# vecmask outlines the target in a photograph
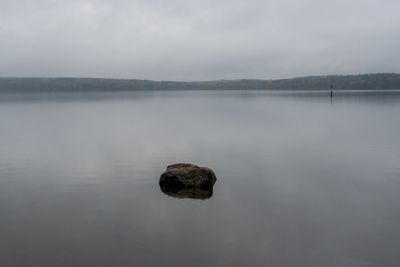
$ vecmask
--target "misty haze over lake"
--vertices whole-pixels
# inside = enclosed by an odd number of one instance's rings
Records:
[[[400,0],[394,0],[117,0],[0,0],[0,267],[215,267],[263,266],[282,267],[395,267],[400,266],[400,128]]]
[[[163,1],[159,0],[71,0],[65,1],[43,0],[28,1],[24,0],[0,0],[0,77],[88,77],[131,78],[161,80],[180,80],[184,81],[226,79],[272,79],[313,75],[400,72],[400,25],[400,1],[396,0],[317,0],[204,0],[200,1],[184,0]]]
[[[331,99],[328,92],[277,93],[254,91],[215,91],[211,92],[121,92],[117,93],[1,94],[0,100],[0,265],[9,267],[26,266],[97,266],[325,266],[398,266],[400,259],[398,248],[400,240],[400,167],[400,93],[339,92]],[[183,161],[213,168],[218,178],[212,197],[206,200],[180,199],[168,196],[159,189],[158,180],[167,165]]]

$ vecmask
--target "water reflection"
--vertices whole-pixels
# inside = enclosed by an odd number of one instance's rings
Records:
[[[399,266],[400,208],[393,203],[400,203],[400,93],[335,93],[332,106],[328,92],[285,93],[235,91],[231,92],[186,92],[91,94],[81,95],[76,94],[6,97],[0,95],[0,266],[12,267],[29,266],[51,267],[124,266],[293,266],[299,267],[328,266]],[[163,167],[183,160],[210,167],[223,179],[212,191],[168,190],[159,187],[158,178]],[[190,199],[208,199],[204,201],[194,201]]]
[[[200,188],[174,188],[162,186],[160,183],[160,188],[162,192],[169,196],[177,198],[182,198],[201,199],[203,200],[211,198],[213,195],[213,188],[208,189]]]

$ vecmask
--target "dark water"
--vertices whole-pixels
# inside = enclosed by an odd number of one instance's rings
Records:
[[[336,95],[332,102],[327,94],[312,93],[212,92],[171,92],[165,93],[66,94],[10,96],[0,96],[0,266],[10,267],[19,266],[49,267],[112,266],[316,266],[387,267],[400,265],[400,93],[353,93]],[[168,165],[177,162],[190,162],[213,168],[218,178],[212,198],[203,200],[173,198],[162,193],[158,185],[158,177]]]

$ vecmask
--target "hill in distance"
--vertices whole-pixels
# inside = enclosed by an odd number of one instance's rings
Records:
[[[85,92],[108,91],[157,91],[180,90],[331,90],[331,85],[336,90],[396,90],[400,89],[400,74],[390,73],[382,73],[378,74],[346,75],[311,76],[287,79],[269,80],[246,79],[234,80],[202,81],[192,82],[160,81],[129,79],[76,78],[0,78],[0,93],[45,92]]]

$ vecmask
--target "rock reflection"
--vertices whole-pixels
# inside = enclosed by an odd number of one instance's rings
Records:
[[[160,184],[160,188],[162,192],[169,196],[177,198],[182,198],[201,199],[203,200],[211,198],[213,195],[213,189],[191,188],[177,188],[165,187],[161,185]]]

